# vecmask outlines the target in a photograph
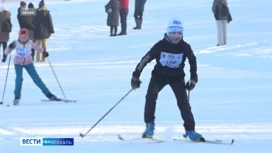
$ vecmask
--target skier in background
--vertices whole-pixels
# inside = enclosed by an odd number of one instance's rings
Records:
[[[13,51],[15,49],[14,65],[16,77],[15,82],[15,88],[14,92],[15,98],[13,102],[13,105],[18,105],[21,97],[21,93],[23,80],[23,69],[24,67],[32,79],[34,83],[38,86],[45,95],[47,97],[52,101],[56,100],[56,101],[60,99],[56,97],[56,96],[52,94],[43,82],[39,76],[34,66],[31,54],[31,49],[33,48],[37,51],[42,54],[43,57],[48,57],[49,53],[44,50],[45,49],[40,47],[31,40],[30,41],[28,31],[26,28],[22,28],[19,32],[19,39],[14,41],[7,47],[5,51],[5,55],[7,55]]]

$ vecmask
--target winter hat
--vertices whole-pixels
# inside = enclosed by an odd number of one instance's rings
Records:
[[[28,30],[26,28],[22,28],[21,30],[20,28],[19,35],[19,36],[24,34],[27,35],[28,35]]]
[[[44,0],[41,0],[39,4],[39,8],[40,8],[44,6],[45,6]]]
[[[0,10],[1,12],[6,11],[7,11],[7,8],[3,6],[2,6]]]
[[[34,6],[31,2],[28,4],[28,8],[34,8]]]
[[[183,28],[182,21],[176,18],[175,18],[171,20],[170,20],[167,27],[167,34],[174,33],[178,33],[183,34]]]
[[[23,1],[20,2],[20,7],[26,6],[26,3]]]

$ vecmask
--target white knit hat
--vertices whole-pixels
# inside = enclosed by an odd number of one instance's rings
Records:
[[[174,33],[178,33],[183,34],[183,28],[182,21],[180,19],[176,18],[175,18],[171,20],[170,20],[167,27],[167,34]]]
[[[2,12],[3,11],[7,11],[7,8],[3,6],[2,6],[0,10]]]

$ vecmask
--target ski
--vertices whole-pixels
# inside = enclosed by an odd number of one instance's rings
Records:
[[[230,139],[232,140],[228,142],[216,139],[217,140],[211,140],[203,139],[203,141],[192,141],[188,139],[186,135],[183,135],[184,138],[176,138],[172,140],[177,141],[188,141],[188,140],[193,143],[202,143],[213,144],[228,145],[232,145],[234,143],[234,139]]]
[[[122,141],[135,142],[140,142],[155,143],[161,143],[166,142],[164,140],[152,138],[144,138],[140,137],[134,138],[124,138],[120,135],[118,133],[118,139]]]
[[[62,99],[53,100],[45,99],[44,99],[40,101],[45,102],[61,102],[70,103],[74,103],[78,101],[74,100]]]
[[[221,140],[205,140],[205,143],[216,144],[221,144],[228,145],[232,145],[234,143],[234,139],[230,139],[232,140],[229,142],[224,142]]]
[[[177,141],[184,141],[182,142],[187,141],[189,141],[193,143],[201,143],[212,144],[227,145],[232,145],[234,143],[234,139],[230,139],[232,140],[229,142],[224,141],[220,140],[206,140],[202,142],[203,141],[198,142],[196,141],[192,141],[188,139],[176,138],[172,140]]]
[[[188,137],[184,136],[184,138],[174,138],[173,141],[187,142],[194,143],[212,144],[225,145],[232,145],[234,143],[234,139],[230,139],[232,140],[229,142],[221,140],[209,140],[203,139],[203,141],[192,141],[186,138]],[[152,138],[143,138],[139,137],[133,138],[125,138],[118,134],[118,139],[122,141],[125,141],[133,143],[134,142],[140,142],[157,143],[162,143],[166,141],[164,140]]]

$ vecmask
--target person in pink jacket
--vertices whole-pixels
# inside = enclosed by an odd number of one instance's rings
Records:
[[[19,32],[19,39],[12,42],[5,50],[5,55],[7,55],[13,51],[14,49],[15,51],[14,64],[16,76],[15,83],[15,88],[14,92],[15,98],[13,102],[13,105],[18,105],[21,97],[21,92],[23,80],[23,69],[24,67],[32,79],[34,83],[38,86],[45,95],[47,97],[51,100],[58,100],[58,98],[50,92],[37,73],[37,72],[34,66],[33,61],[31,54],[31,49],[33,48],[34,49],[43,55],[43,57],[48,57],[49,53],[44,50],[44,49],[40,47],[31,40],[29,38],[28,30],[24,28],[21,28]]]

